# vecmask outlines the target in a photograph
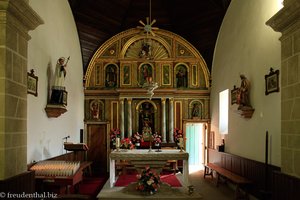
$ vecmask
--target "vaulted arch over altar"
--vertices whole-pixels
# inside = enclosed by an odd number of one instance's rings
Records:
[[[106,139],[108,142],[109,130],[113,128],[120,128],[122,137],[130,137],[136,132],[141,132],[146,123],[150,126],[153,133],[157,132],[162,135],[162,139],[164,143],[174,143],[173,133],[174,128],[183,129],[183,121],[187,119],[199,121],[209,121],[209,116],[210,74],[204,60],[197,50],[188,42],[178,35],[168,31],[159,29],[155,31],[155,36],[146,34],[139,29],[135,28],[120,33],[111,38],[98,48],[89,63],[85,76],[85,118],[86,124],[105,124],[107,133]],[[99,101],[98,107],[90,105]],[[102,113],[98,115],[94,113],[97,111]]]

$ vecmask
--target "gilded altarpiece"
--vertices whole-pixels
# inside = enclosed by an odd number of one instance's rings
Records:
[[[101,114],[100,120],[109,124],[108,127],[113,128],[120,128],[123,137],[130,137],[136,132],[141,132],[146,125],[151,127],[151,131],[161,133],[164,143],[173,143],[173,132],[174,128],[178,128],[183,129],[183,121],[187,118],[209,121],[210,74],[205,62],[199,52],[184,39],[178,35],[168,31],[160,29],[154,31],[156,36],[143,34],[139,29],[133,28],[118,34],[108,40],[101,46],[100,46],[91,59],[85,75],[85,101],[87,102],[85,108],[85,121],[88,123],[94,119],[91,116],[91,104],[93,99],[99,99],[103,110]],[[153,92],[153,96],[150,96],[146,86],[152,83],[158,85]],[[106,134],[110,134],[108,130]]]

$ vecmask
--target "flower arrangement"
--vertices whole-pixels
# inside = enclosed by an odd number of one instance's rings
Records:
[[[124,149],[130,149],[128,148],[132,149],[133,147],[134,146],[129,138],[125,138],[121,140],[121,148]]]
[[[161,181],[160,180],[160,176],[155,173],[151,171],[150,167],[146,167],[145,170],[142,171],[141,174],[138,174],[137,177],[138,180],[136,188],[137,190],[149,193],[149,194],[153,194],[158,191],[158,189],[160,186]]]
[[[110,138],[111,142],[115,143],[116,142],[116,138],[120,138],[121,137],[120,130],[121,129],[115,128],[113,129],[111,129],[110,136]]]
[[[143,142],[143,136],[137,132],[131,137],[131,142],[134,144],[138,143]]]
[[[179,143],[179,138],[183,138],[183,131],[181,129],[175,128],[174,131],[174,141],[177,143]]]
[[[161,144],[162,140],[161,139],[161,135],[156,132],[154,132],[156,133],[152,135],[154,144],[159,144],[157,145]]]

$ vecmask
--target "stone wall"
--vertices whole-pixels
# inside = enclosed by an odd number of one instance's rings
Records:
[[[27,86],[27,43],[30,38],[28,31],[36,28],[42,21],[28,5],[28,1],[24,0],[4,0],[0,2],[0,58],[0,103],[1,107],[0,112],[0,180],[8,178],[27,170]]]
[[[282,33],[282,37],[280,38],[281,44],[281,60],[282,65],[281,72],[281,103],[282,107],[281,120],[281,149],[282,159],[281,163],[282,171],[285,173],[300,177],[300,12],[299,14],[300,6],[300,2],[297,0],[284,0],[284,8],[271,18],[267,23],[270,26],[275,30]]]

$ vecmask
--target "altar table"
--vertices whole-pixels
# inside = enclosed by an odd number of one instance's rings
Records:
[[[166,164],[168,160],[183,160],[183,180],[185,187],[189,186],[189,166],[188,161],[189,155],[188,153],[184,151],[180,152],[180,150],[171,150],[167,149],[160,152],[157,152],[153,149],[150,153],[149,150],[140,149],[138,150],[130,150],[126,151],[122,150],[118,151],[115,150],[110,153],[110,187],[113,187],[116,180],[115,179],[115,160],[126,160],[131,161],[131,165],[132,164],[137,168],[143,168],[147,166],[150,166],[150,168],[157,168],[157,169],[161,168]]]

